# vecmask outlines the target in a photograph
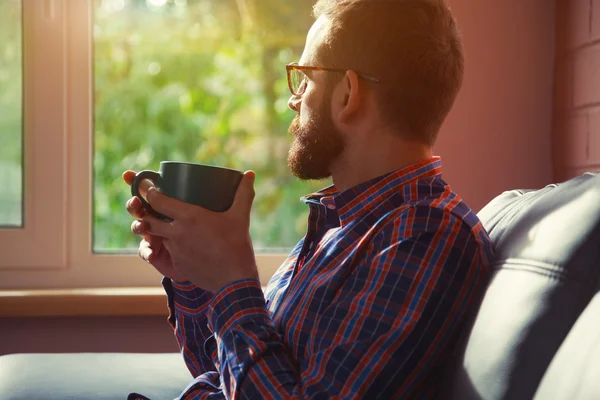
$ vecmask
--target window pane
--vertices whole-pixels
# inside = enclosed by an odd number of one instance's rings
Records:
[[[125,169],[157,169],[161,160],[197,162],[257,172],[256,195],[252,218],[252,237],[257,250],[289,249],[302,237],[306,228],[307,206],[298,200],[301,196],[327,186],[330,182],[303,183],[291,176],[286,161],[291,138],[287,128],[295,114],[286,107],[289,94],[284,65],[300,57],[306,34],[311,24],[311,2],[267,0],[241,2],[233,0],[96,0],[94,38],[95,97],[94,216],[94,251],[120,251],[137,248],[140,239],[130,233],[131,218],[123,208],[130,195],[120,176]]]
[[[1,0],[0,5],[0,162],[0,227],[21,227],[23,223],[23,204],[22,169],[23,158],[22,153],[22,47],[21,0]]]

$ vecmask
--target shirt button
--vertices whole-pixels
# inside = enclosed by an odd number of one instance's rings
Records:
[[[327,204],[327,208],[331,210],[335,210],[336,208],[337,207],[333,204],[329,204],[328,206]]]

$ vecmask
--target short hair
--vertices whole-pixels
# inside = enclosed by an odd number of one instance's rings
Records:
[[[384,121],[412,138],[433,146],[440,129],[455,100],[462,83],[464,72],[464,60],[461,38],[454,18],[444,0],[318,0],[313,9],[314,17],[326,16],[331,22],[330,34],[317,56],[321,62],[328,63],[327,67],[347,69],[374,76],[380,80],[380,84],[373,84],[375,99]]]

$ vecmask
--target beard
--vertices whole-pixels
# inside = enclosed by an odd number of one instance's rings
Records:
[[[289,131],[294,137],[288,156],[288,166],[293,175],[302,180],[319,180],[331,177],[331,164],[344,150],[345,144],[342,136],[335,126],[331,118],[330,111],[325,108],[314,114],[315,117],[306,124],[306,126],[301,126],[300,122],[299,115],[295,117],[290,126]]]

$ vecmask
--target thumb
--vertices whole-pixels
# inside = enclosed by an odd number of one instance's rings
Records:
[[[240,212],[244,214],[249,214],[251,209],[255,194],[254,188],[254,184],[256,175],[253,171],[246,171],[244,174],[236,192],[232,208],[236,212]]]

